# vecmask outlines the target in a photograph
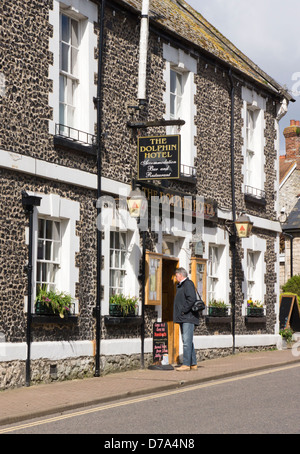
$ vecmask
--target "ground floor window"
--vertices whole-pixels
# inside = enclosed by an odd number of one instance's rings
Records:
[[[125,277],[126,271],[125,264],[127,246],[126,233],[115,231],[111,231],[110,234],[110,291],[110,295],[124,293],[125,287]]]
[[[55,291],[57,284],[57,274],[60,268],[61,235],[61,224],[59,221],[40,218],[38,220],[38,237],[36,277],[36,293],[42,288]]]
[[[208,277],[207,275],[208,291],[208,301],[210,302],[217,299],[217,287],[219,279],[219,268],[220,252],[218,246],[211,246],[210,244],[209,249],[208,269],[207,271]]]

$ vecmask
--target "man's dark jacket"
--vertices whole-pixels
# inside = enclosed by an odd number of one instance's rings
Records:
[[[177,284],[177,290],[176,295],[174,301],[174,306],[173,321],[176,323],[191,323],[199,326],[199,313],[191,311],[191,309],[197,299],[194,285],[192,281],[187,277],[185,280]]]

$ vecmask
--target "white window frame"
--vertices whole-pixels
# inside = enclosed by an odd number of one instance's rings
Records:
[[[34,211],[33,226],[33,280],[32,284],[33,296],[33,300],[35,300],[37,283],[36,279],[37,273],[37,259],[38,237],[38,218],[42,218],[52,220],[59,221],[61,226],[61,237],[60,260],[60,265],[57,274],[56,286],[57,290],[69,293],[74,300],[75,304],[75,313],[78,313],[78,301],[75,299],[76,285],[79,281],[79,270],[76,266],[75,257],[79,250],[79,238],[76,234],[76,222],[80,220],[80,206],[79,202],[69,200],[54,194],[29,193],[32,195],[36,195],[42,198],[40,206],[36,207]]]
[[[255,293],[255,285],[256,269],[256,265],[259,260],[259,257],[260,253],[251,251],[248,250],[247,255],[247,300],[251,299],[254,300],[258,298],[255,298],[256,291]]]
[[[37,256],[36,265],[37,269],[36,280],[36,286],[41,288],[45,286],[49,290],[55,291],[57,286],[57,278],[61,264],[61,230],[62,228],[61,221],[56,219],[44,217],[38,217],[38,230],[37,239],[38,243],[37,248]],[[52,230],[51,236],[49,236],[47,226],[50,222],[52,225],[51,232]],[[55,230],[58,225],[57,235],[54,234]],[[42,230],[40,227],[41,223],[43,223]],[[51,273],[51,267],[53,270]]]
[[[167,134],[181,134],[181,164],[193,167],[197,152],[195,144],[196,128],[195,120],[197,113],[195,102],[196,86],[193,75],[197,74],[197,60],[179,49],[174,48],[168,45],[163,44],[163,57],[165,60],[165,67],[163,76],[166,84],[166,89],[164,93],[163,98],[166,108],[164,118],[168,120],[172,119],[170,96],[171,92],[171,71],[175,72],[182,77],[182,100],[180,112],[174,113],[179,115],[185,121],[185,125],[178,127],[170,126],[166,128]]]
[[[244,163],[242,171],[244,176],[243,193],[250,193],[259,197],[261,193],[260,191],[264,191],[264,185],[266,180],[265,169],[265,157],[264,152],[265,142],[264,131],[266,126],[265,123],[266,99],[259,95],[254,91],[242,86],[242,97],[243,101],[242,116],[244,123],[243,130],[242,128],[243,144],[242,152],[244,159]],[[250,189],[254,187],[254,191]]]
[[[109,295],[118,294],[122,294],[126,293],[125,278],[126,280],[126,265],[127,243],[127,234],[118,230],[110,230],[110,262],[109,266],[110,270],[109,287]],[[123,285],[112,285],[112,273],[118,273],[120,277],[118,278],[123,280]],[[116,236],[120,237],[119,238],[119,248],[116,247]],[[125,247],[123,248],[121,247],[121,243],[124,238]]]
[[[49,78],[53,84],[53,89],[49,96],[49,104],[53,111],[53,119],[49,121],[49,133],[54,135],[58,133],[55,128],[55,125],[60,123],[60,78],[62,74],[77,83],[75,104],[76,108],[74,124],[75,129],[85,132],[79,135],[79,140],[84,142],[87,141],[90,143],[94,134],[94,126],[96,122],[96,111],[94,108],[93,98],[97,96],[97,87],[94,80],[94,76],[97,72],[97,61],[95,58],[93,50],[97,47],[97,37],[94,27],[94,23],[97,22],[98,12],[97,5],[91,1],[85,0],[77,0],[76,4],[71,0],[64,0],[60,2],[57,0],[53,0],[53,9],[49,11],[49,19],[50,23],[53,27],[53,36],[49,41],[49,48],[53,55],[53,63],[49,67]],[[67,15],[70,19],[78,21],[80,30],[80,41],[78,53],[78,72],[76,75],[61,71],[60,56],[60,42],[61,14]],[[67,130],[63,130],[64,134],[67,134]]]
[[[62,11],[60,14],[60,78],[59,82],[60,86],[59,115],[59,123],[76,129],[78,123],[77,119],[79,106],[78,107],[77,91],[80,81],[78,76],[79,72],[80,60],[81,23],[80,21],[69,16]],[[68,22],[69,34],[68,41],[64,40],[63,31],[63,16]],[[74,43],[72,30],[73,30],[75,23],[77,28],[77,43]],[[63,48],[67,49],[67,62],[63,61],[64,52]],[[73,62],[73,58],[76,59],[76,63]],[[61,132],[64,131],[62,127]]]
[[[209,245],[209,249],[207,267],[207,284],[208,298],[208,302],[217,299],[217,287],[219,279],[219,264],[220,266],[219,256],[220,254],[219,247],[215,245]]]
[[[243,239],[244,256],[242,260],[242,267],[244,271],[244,280],[242,283],[242,289],[244,296],[244,302],[242,310],[242,315],[247,315],[247,300],[251,297],[253,301],[257,300],[264,303],[264,298],[266,294],[266,287],[265,280],[266,270],[265,255],[267,246],[266,240],[260,238],[256,235],[252,233],[251,237]],[[254,266],[249,266],[249,253],[254,258]],[[249,281],[251,285],[251,289],[249,289]]]

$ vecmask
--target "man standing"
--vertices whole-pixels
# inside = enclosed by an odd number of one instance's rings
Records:
[[[191,309],[197,299],[194,284],[187,276],[187,271],[183,268],[179,268],[176,270],[177,290],[174,302],[174,323],[179,323],[183,342],[183,365],[175,369],[179,371],[197,370],[197,361],[193,342],[194,326],[199,324],[199,313],[191,311]]]

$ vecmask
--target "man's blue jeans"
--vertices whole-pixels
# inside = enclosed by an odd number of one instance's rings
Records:
[[[194,324],[190,323],[181,323],[180,326],[183,344],[183,365],[189,366],[198,364],[197,363],[196,355],[193,342],[194,327]]]

